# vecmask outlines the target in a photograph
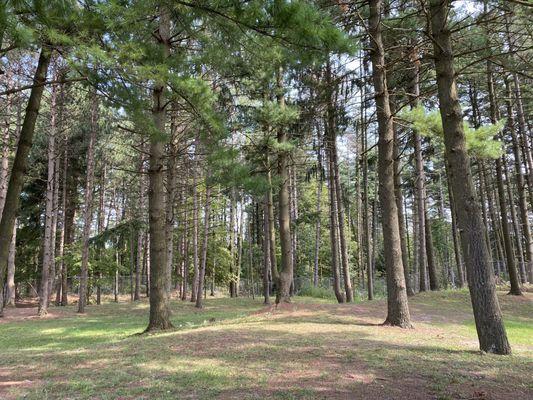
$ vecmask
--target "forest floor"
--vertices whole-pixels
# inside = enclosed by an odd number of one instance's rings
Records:
[[[0,399],[368,399],[533,399],[533,292],[519,298],[500,293],[500,300],[513,352],[513,356],[497,356],[479,353],[467,291],[445,291],[417,295],[409,301],[415,329],[409,330],[380,326],[385,316],[386,303],[382,300],[360,303],[339,305],[327,300],[299,297],[292,304],[281,309],[265,308],[260,300],[219,298],[208,299],[204,310],[196,310],[190,302],[172,301],[174,331],[140,336],[147,323],[148,303],[110,303],[88,307],[86,315],[76,315],[75,305],[62,308],[53,307],[47,318],[33,318],[36,310],[30,307],[5,310],[8,316],[0,324]]]

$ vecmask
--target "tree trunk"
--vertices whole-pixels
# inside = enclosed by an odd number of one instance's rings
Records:
[[[141,148],[139,166],[139,192],[137,216],[140,222],[144,220],[143,216],[146,204],[146,199],[145,195],[146,191],[146,181],[145,176],[146,172],[145,165],[145,156],[146,146],[144,140],[141,144]],[[144,234],[143,229],[139,227],[137,230],[137,236],[135,264],[135,281],[133,297],[132,301],[140,301],[142,267],[143,245],[143,240]]]
[[[516,295],[522,295],[518,276],[510,233],[508,218],[507,203],[503,181],[503,177],[502,158],[504,161],[504,156],[501,158],[497,158],[495,163],[496,165],[496,175],[497,191],[499,200],[503,238],[507,267],[509,275],[511,288],[509,294]],[[487,62],[487,79],[489,96],[491,121],[494,125],[499,118],[499,113],[495,97],[493,81],[490,61]]]
[[[230,264],[230,279],[229,290],[231,298],[237,297],[237,289],[236,278],[237,262],[235,253],[236,229],[236,224],[235,220],[236,216],[236,193],[234,188],[231,191],[230,207],[229,222],[229,244],[228,249],[231,257]]]
[[[439,104],[443,126],[446,158],[449,168],[451,187],[455,201],[463,252],[465,259],[471,298],[481,351],[502,354],[509,354],[511,350],[504,327],[497,297],[492,267],[489,263],[488,249],[484,237],[484,228],[478,204],[475,196],[470,169],[470,161],[467,154],[465,137],[463,127],[463,116],[457,92],[453,62],[453,52],[451,44],[451,33],[447,25],[448,3],[440,0],[430,0],[430,16],[437,80]]]
[[[87,299],[88,262],[89,260],[89,242],[92,220],[92,206],[94,179],[95,149],[95,145],[98,126],[98,101],[96,97],[96,93],[92,94],[93,99],[91,105],[91,123],[87,156],[87,168],[85,190],[85,201],[83,215],[82,248],[82,253],[80,279],[78,309],[78,313],[84,313]]]
[[[401,187],[400,162],[398,148],[399,144],[398,141],[396,124],[394,124],[394,147],[393,151],[394,167],[394,177],[395,197],[398,215],[398,221],[400,233],[400,239],[402,256],[402,260],[404,271],[404,276],[406,287],[407,295],[412,296],[415,294],[410,284],[409,271],[409,264],[406,235],[407,229],[404,214],[404,201]],[[391,107],[395,105],[394,101],[391,101]],[[394,115],[394,109],[391,108],[391,111]]]
[[[39,299],[38,316],[46,316],[48,308],[52,265],[54,261],[55,238],[53,234],[54,230],[53,227],[54,201],[56,165],[55,160],[56,155],[57,101],[57,92],[55,84],[52,88],[50,102],[50,112],[51,116],[50,125],[50,131],[48,135],[48,161],[47,165],[48,169],[47,173],[45,209],[45,223],[41,280],[41,285],[39,295]]]
[[[329,206],[330,226],[331,259],[331,266],[333,278],[333,289],[338,302],[343,304],[344,300],[344,296],[341,290],[339,264],[338,256],[339,256],[338,242],[337,238],[338,230],[337,219],[338,215],[337,210],[337,200],[335,194],[335,184],[333,166],[331,151],[331,146],[329,143],[326,147],[326,153],[328,160],[328,188],[330,207]]]
[[[337,210],[340,245],[340,253],[342,261],[342,268],[344,279],[345,298],[347,302],[353,302],[353,292],[350,275],[348,246],[346,242],[345,216],[342,192],[340,181],[340,177],[338,165],[337,148],[335,131],[333,128],[332,133],[334,135],[331,139],[332,153],[332,161],[334,172],[335,189]]]
[[[188,229],[189,225],[188,214],[188,203],[185,199],[184,204],[184,220],[183,247],[182,264],[183,262],[182,271],[182,275],[183,281],[182,285],[181,300],[186,302],[188,286],[189,270],[189,234]]]
[[[149,324],[146,331],[165,330],[173,327],[171,322],[166,279],[167,259],[165,229],[165,196],[164,173],[164,143],[159,136],[165,137],[165,101],[164,97],[165,83],[157,83],[153,89],[153,105],[152,114],[154,125],[159,134],[150,135],[149,200],[150,259],[150,294],[150,313]],[[164,58],[168,58],[170,53],[170,16],[168,11],[161,7],[159,21],[157,40],[163,54]]]
[[[199,263],[198,234],[199,226],[198,213],[199,209],[198,192],[198,159],[197,161],[199,150],[198,152],[199,141],[196,137],[195,144],[195,155],[193,163],[193,194],[192,192],[193,200],[193,239],[193,278],[191,286],[191,302],[196,302],[199,274]]]
[[[5,306],[15,306],[16,295],[15,276],[15,266],[16,244],[17,224],[15,220],[13,232],[12,240],[11,240],[8,259],[7,278],[6,292],[4,298],[5,302]]]
[[[366,123],[364,120],[362,123],[363,128],[361,142],[362,140],[362,158],[363,192],[363,245],[365,250],[365,254],[367,278],[367,288],[368,300],[373,300],[374,294],[372,266],[370,254],[370,229],[369,192],[368,168],[367,145],[367,138]]]
[[[269,235],[270,268],[272,277],[277,289],[279,286],[279,274],[277,266],[276,243],[275,227],[274,210],[274,206],[271,175],[269,159],[267,154],[266,166],[267,164],[267,176],[268,186],[267,197],[268,199],[267,204],[268,214],[267,212]]]
[[[0,237],[4,238],[0,242],[0,288],[4,287],[5,278],[7,267],[10,247],[16,216],[18,212],[20,195],[22,188],[27,165],[28,157],[31,148],[35,128],[35,124],[39,111],[43,91],[51,56],[51,52],[50,48],[42,47],[33,81],[35,85],[31,90],[16,152],[5,198],[4,208],[1,215],[0,228]],[[4,314],[0,306],[0,317]]]
[[[269,278],[270,274],[270,238],[269,229],[268,206],[268,193],[267,193],[264,200],[263,223],[264,234],[263,241],[263,285],[264,305],[270,305],[270,282]]]
[[[531,235],[531,231],[528,213],[528,205],[526,197],[526,183],[522,171],[522,158],[519,144],[515,128],[514,119],[511,101],[511,92],[509,83],[506,79],[507,96],[508,100],[506,100],[507,116],[507,127],[511,135],[514,160],[515,177],[518,195],[518,202],[521,222],[522,234],[525,240],[525,253],[527,265],[526,269],[529,275],[529,282],[533,283],[533,239]]]
[[[427,256],[429,277],[430,285],[430,290],[435,291],[440,290],[440,286],[438,278],[434,256],[434,252],[432,235],[431,226],[429,221],[428,214],[426,207],[424,207],[425,209],[424,217],[425,221],[425,235]]]
[[[176,165],[177,149],[175,143],[173,143],[174,138],[175,122],[172,120],[171,133],[171,140],[167,157],[167,190],[166,213],[165,229],[167,254],[166,279],[168,296],[170,297],[172,285],[172,273],[174,261],[174,236],[175,214],[174,210],[175,206],[176,188]]]
[[[293,275],[293,263],[291,241],[290,213],[289,196],[289,159],[290,155],[289,151],[285,149],[289,140],[286,126],[278,130],[277,139],[280,149],[278,152],[278,176],[280,180],[280,184],[278,198],[278,214],[280,235],[281,255],[281,268],[279,272],[279,283],[278,292],[276,298],[276,304],[290,302],[290,291]],[[278,95],[278,102],[281,109],[285,109],[285,100],[282,91],[282,71],[280,70],[277,75],[277,87],[280,92]]]
[[[209,227],[210,203],[211,187],[207,183],[207,177],[206,179],[206,191],[205,195],[204,216],[204,229],[203,238],[202,253],[201,264],[199,272],[198,289],[196,300],[196,308],[203,308],[203,294],[204,283],[207,261],[208,249]]]
[[[371,38],[371,48],[370,55],[372,63],[372,74],[374,85],[379,137],[378,148],[378,161],[379,195],[382,212],[383,239],[386,244],[384,253],[386,270],[388,309],[385,324],[407,328],[411,326],[401,253],[400,235],[394,189],[394,160],[393,156],[394,144],[393,118],[391,114],[385,67],[384,49],[382,40],[380,15],[382,6],[382,0],[370,0],[369,31]]]

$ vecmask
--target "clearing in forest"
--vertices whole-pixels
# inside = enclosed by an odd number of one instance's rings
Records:
[[[152,335],[138,335],[146,326],[148,306],[146,301],[135,303],[108,303],[101,306],[89,306],[86,315],[76,315],[75,306],[52,308],[48,318],[34,318],[35,309],[22,308],[6,312],[12,316],[0,321],[0,346],[3,352],[0,367],[0,399],[7,399],[313,399],[533,399],[533,293],[526,293],[523,298],[499,294],[508,334],[513,350],[512,357],[480,354],[467,292],[462,290],[420,294],[410,300],[415,329],[409,330],[379,326],[385,316],[384,301],[338,305],[326,300],[300,297],[283,309],[265,308],[260,300],[219,298],[207,300],[204,310],[199,311],[189,302],[172,301],[174,331]]]

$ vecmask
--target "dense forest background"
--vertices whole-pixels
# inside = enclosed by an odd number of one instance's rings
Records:
[[[334,298],[339,302],[388,297],[388,324],[410,327],[408,297],[424,291],[469,287],[482,350],[509,353],[494,285],[508,285],[511,295],[520,295],[523,285],[533,281],[533,244],[531,234],[531,205],[533,200],[531,4],[526,1],[373,0],[369,1],[22,1],[0,0],[0,75],[1,153],[0,186],[0,286],[4,289],[0,307],[13,306],[18,298],[39,297],[39,313],[44,316],[51,305],[64,306],[76,300],[80,312],[110,296],[115,302],[127,295],[134,301],[150,297],[150,330],[170,328],[168,298],[177,297],[201,307],[204,296],[263,296],[266,304],[289,302],[295,293]]]

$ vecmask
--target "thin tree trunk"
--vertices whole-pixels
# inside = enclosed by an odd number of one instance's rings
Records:
[[[453,64],[453,52],[451,44],[451,33],[447,25],[448,3],[440,0],[430,0],[430,18],[437,78],[439,104],[443,126],[446,162],[449,166],[450,180],[456,206],[458,227],[461,233],[462,248],[465,259],[471,298],[481,351],[502,354],[509,354],[511,350],[504,327],[497,297],[492,267],[489,263],[489,256],[484,235],[484,228],[471,177],[469,158],[467,154],[465,137],[463,127],[463,115],[458,97],[455,79],[455,70]]]
[[[229,244],[228,249],[231,257],[230,262],[230,280],[229,287],[230,297],[233,298],[237,296],[236,279],[236,269],[237,262],[235,253],[236,229],[236,224],[235,220],[236,216],[236,193],[234,188],[231,191],[230,207],[229,220]]]
[[[262,304],[270,305],[270,283],[269,279],[270,273],[270,238],[269,229],[268,206],[268,194],[269,193],[265,194],[263,212],[263,231],[264,235],[263,240],[263,289],[264,303]]]
[[[378,148],[378,161],[379,195],[382,214],[383,239],[386,244],[384,253],[386,270],[388,309],[385,324],[407,328],[411,326],[401,252],[400,235],[394,189],[394,160],[393,156],[394,144],[393,118],[391,114],[385,67],[385,61],[381,30],[381,16],[382,0],[370,0],[369,31],[371,38],[371,47],[370,56],[372,63],[372,74],[374,85],[379,137]]]
[[[51,116],[50,123],[50,131],[48,137],[48,164],[46,191],[45,220],[45,229],[43,247],[43,253],[41,279],[41,285],[39,295],[39,299],[38,316],[44,316],[47,314],[50,290],[49,291],[52,265],[54,262],[53,250],[55,247],[55,238],[53,235],[54,230],[53,227],[54,201],[56,165],[55,160],[56,155],[57,101],[57,92],[55,84],[52,88],[50,103],[50,112]]]
[[[272,183],[269,160],[267,155],[266,165],[268,170],[267,173],[268,189],[267,194],[268,200],[267,204],[268,214],[269,244],[270,260],[270,265],[271,273],[273,280],[276,285],[276,289],[280,286],[279,278],[279,272],[277,266],[276,243],[275,227],[274,210],[274,205],[272,187]]]
[[[347,302],[353,302],[353,290],[350,276],[348,247],[346,239],[345,216],[340,178],[338,165],[337,148],[335,136],[335,130],[332,130],[333,137],[331,138],[332,142],[332,161],[334,172],[335,189],[337,210],[340,245],[340,253],[342,261],[342,269],[344,280],[345,297]]]
[[[511,288],[509,294],[516,295],[522,295],[518,276],[510,233],[508,218],[507,203],[503,181],[503,176],[502,159],[498,157],[495,162],[496,166],[496,175],[497,191],[499,200],[503,238],[507,267],[510,279]],[[487,74],[491,121],[494,125],[499,118],[499,114],[494,91],[494,87],[492,75],[490,60],[487,65]]]
[[[318,287],[319,267],[319,259],[321,236],[321,209],[322,185],[323,187],[322,178],[322,166],[320,146],[319,145],[318,155],[319,159],[318,163],[317,176],[317,190],[316,194],[317,198],[316,203],[316,212],[317,218],[315,232],[315,239],[314,260],[313,279],[313,283],[314,287]],[[320,136],[318,140],[320,143]]]
[[[208,248],[209,228],[210,203],[211,187],[206,183],[205,199],[204,212],[204,229],[203,238],[202,253],[201,264],[199,272],[198,289],[196,300],[196,308],[203,308],[203,297],[202,295],[204,287],[204,283],[207,261]]]
[[[526,183],[522,171],[522,156],[519,148],[519,144],[515,128],[512,106],[510,99],[511,97],[511,92],[509,83],[506,79],[507,96],[508,100],[506,101],[507,115],[507,127],[511,135],[514,160],[515,177],[518,195],[518,202],[521,222],[522,234],[525,240],[525,257],[528,265],[526,269],[529,275],[529,283],[533,282],[533,239],[531,235],[531,231],[528,213],[528,205],[526,197]]]
[[[94,92],[91,107],[91,123],[88,148],[87,157],[87,168],[85,190],[85,201],[83,215],[82,250],[78,308],[78,313],[84,313],[87,299],[88,262],[89,260],[89,241],[92,219],[92,206],[94,178],[95,149],[95,145],[98,126],[98,101]]]
[[[400,162],[398,148],[399,144],[398,141],[396,124],[394,124],[394,146],[393,150],[394,168],[394,177],[395,197],[398,214],[398,221],[400,233],[400,239],[402,255],[402,260],[404,272],[404,277],[408,296],[412,296],[415,294],[410,284],[409,271],[409,262],[407,246],[406,233],[407,232],[404,214],[404,201],[401,187]],[[394,100],[391,99],[391,111],[394,115],[395,111],[392,107],[396,105],[395,104]]]
[[[197,161],[199,141],[196,137],[195,144],[195,155],[193,163],[193,234],[193,278],[191,286],[191,302],[196,302],[196,296],[198,291],[199,267],[198,231],[199,227],[198,213],[199,209],[198,192],[198,159]]]
[[[174,210],[175,206],[176,188],[176,163],[177,151],[175,143],[171,142],[169,145],[169,149],[167,159],[167,184],[166,219],[165,224],[166,246],[167,255],[166,278],[168,296],[170,297],[172,285],[172,273],[174,261],[174,236],[175,214]],[[175,127],[175,123],[173,120],[171,124],[172,139],[173,141]]]
[[[17,224],[15,220],[12,239],[10,246],[8,259],[7,278],[6,292],[4,297],[5,301],[5,306],[15,306],[16,297],[15,274],[15,264],[16,246]]]
[[[181,298],[182,301],[186,301],[187,297],[188,284],[189,272],[189,234],[188,229],[189,225],[188,212],[188,203],[185,199],[184,206],[184,233],[183,242],[184,240],[183,247],[183,261],[182,259],[183,265],[183,270],[182,274],[183,280]]]
[[[138,209],[137,211],[139,222],[144,220],[143,216],[146,204],[146,199],[145,195],[146,191],[146,181],[145,176],[146,172],[145,167],[145,142],[143,141],[141,145],[139,168],[139,188]],[[142,265],[141,265],[143,253],[143,240],[144,234],[143,229],[139,227],[137,230],[137,251],[135,259],[135,281],[133,297],[132,301],[140,301],[141,283],[141,275]]]
[[[440,290],[440,286],[438,278],[434,256],[434,252],[432,235],[431,226],[429,221],[428,212],[425,206],[424,220],[425,218],[425,232],[426,246],[427,256],[430,287],[431,290],[434,291]]]
[[[20,195],[22,188],[30,150],[32,146],[32,142],[35,128],[35,124],[38,114],[47,73],[52,51],[48,48],[42,47],[33,81],[35,85],[31,90],[16,152],[5,198],[4,208],[1,216],[0,227],[0,237],[4,238],[0,242],[0,288],[4,287],[5,279],[12,236],[16,217],[18,212]],[[0,306],[0,316],[3,316],[3,307]]]
[[[276,298],[276,304],[290,302],[290,290],[293,274],[293,263],[291,241],[290,212],[289,197],[289,152],[283,147],[287,146],[289,138],[286,126],[278,130],[277,139],[280,149],[278,152],[278,175],[280,182],[278,198],[278,212],[281,252],[281,267],[279,273],[279,281],[278,292]],[[277,72],[277,87],[279,92],[277,98],[279,106],[282,110],[285,108],[285,99],[282,90],[282,70]]]
[[[509,205],[511,213],[511,221],[516,244],[516,247],[518,255],[519,270],[521,282],[524,285],[527,281],[527,273],[525,267],[524,254],[523,250],[522,243],[521,233],[515,208],[515,204],[513,192],[511,188],[511,181],[509,178],[508,168],[504,166],[503,171],[504,169],[505,178],[507,183],[506,187],[507,191],[507,197],[509,201]]]

